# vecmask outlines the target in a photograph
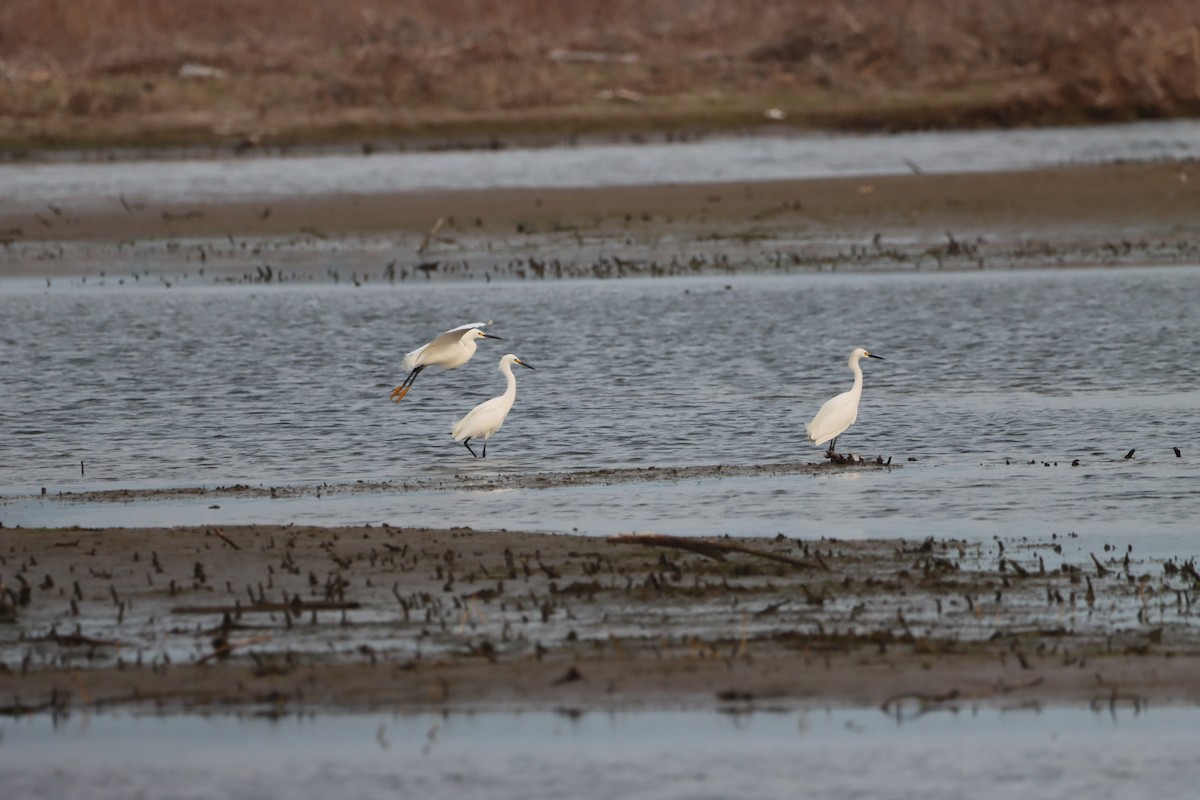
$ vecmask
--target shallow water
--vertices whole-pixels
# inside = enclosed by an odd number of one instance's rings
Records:
[[[130,161],[90,163],[0,164],[0,213],[44,209],[45,203],[120,208],[120,195],[155,202],[225,202],[260,197],[511,187],[568,187],[771,180],[880,174],[906,174],[915,166],[926,174],[1024,169],[1078,163],[1200,158],[1200,121],[1176,120],[1100,126],[897,134],[772,136],[704,139],[696,142],[451,152]]]
[[[936,274],[749,276],[725,279],[376,287],[371,293],[343,286],[223,287],[176,289],[0,287],[0,496],[0,521],[7,525],[198,524],[256,522],[444,524],[608,533],[633,529],[685,533],[888,536],[1091,533],[1165,550],[1190,548],[1200,508],[1200,314],[1200,267]],[[846,355],[861,344],[886,358],[868,363],[859,422],[840,439],[838,450],[891,457],[898,470],[543,489],[342,493],[280,500],[210,499],[78,504],[39,499],[37,493],[94,489],[405,481],[599,468],[820,461],[820,452],[804,441],[803,424],[825,399],[850,387]],[[401,378],[401,354],[447,326],[491,317],[503,342],[484,341],[474,361],[452,372],[425,372],[399,407],[386,398]],[[518,375],[517,405],[483,461],[449,438],[451,421],[504,387],[495,362],[510,350],[538,367]]]
[[[531,798],[684,797],[957,798],[970,786],[969,796],[983,800],[1030,797],[1057,798],[1188,797],[1200,778],[1200,761],[1194,734],[1199,718],[1195,707],[1110,712],[1071,708],[1003,712],[991,709],[943,712],[901,722],[872,709],[718,715],[705,713],[477,714],[395,716],[367,714],[283,718],[76,716],[55,725],[47,716],[0,722],[0,761],[8,794],[15,797],[184,797],[188,798],[313,797]]]

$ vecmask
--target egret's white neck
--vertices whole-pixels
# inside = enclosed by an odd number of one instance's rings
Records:
[[[512,370],[512,364],[508,362],[504,362],[500,368],[501,372],[505,375],[507,384],[506,389],[503,395],[507,405],[511,406],[515,399],[516,389],[516,381],[515,376]]]
[[[861,394],[863,382],[863,374],[859,362],[860,358],[850,357],[848,365],[854,375],[854,381],[851,392],[857,394]]]

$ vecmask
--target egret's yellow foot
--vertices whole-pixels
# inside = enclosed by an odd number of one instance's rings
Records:
[[[391,392],[390,397],[394,402],[399,403],[408,392],[411,386],[398,386]]]

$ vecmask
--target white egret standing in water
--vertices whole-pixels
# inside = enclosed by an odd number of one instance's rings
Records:
[[[469,361],[476,352],[477,340],[481,338],[500,339],[500,337],[485,333],[480,329],[490,323],[477,322],[460,326],[439,335],[430,342],[406,354],[403,363],[404,368],[408,373],[402,384],[391,392],[391,399],[399,403],[408,392],[419,373],[428,366],[436,366],[445,369],[451,369],[462,365]]]
[[[503,394],[479,404],[453,426],[452,436],[455,441],[462,441],[473,456],[479,457],[469,445],[470,439],[482,436],[484,440],[483,455],[486,459],[487,441],[502,425],[515,400],[516,392],[516,380],[512,370],[512,364],[518,364],[531,369],[535,369],[511,353],[503,356],[499,363],[499,369],[506,376],[507,386]]]
[[[873,355],[862,348],[856,348],[849,356],[848,365],[854,374],[854,383],[850,390],[834,397],[824,403],[811,422],[807,423],[806,428],[810,441],[819,446],[830,440],[829,452],[834,452],[837,437],[847,429],[856,421],[862,390],[863,375],[858,362],[863,358],[872,358],[883,360],[881,356]]]

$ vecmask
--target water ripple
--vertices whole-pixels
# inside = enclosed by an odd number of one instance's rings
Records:
[[[512,474],[646,467],[750,466],[819,459],[802,426],[825,399],[849,387],[846,354],[860,344],[887,358],[867,365],[861,417],[839,448],[916,467],[851,483],[824,477],[764,480],[761,493],[751,478],[714,510],[704,492],[614,487],[608,505],[544,496],[530,509],[502,513],[538,528],[570,528],[571,513],[597,527],[690,522],[693,529],[773,533],[779,519],[799,530],[857,530],[885,524],[950,526],[977,516],[1046,528],[1081,523],[1152,530],[1200,515],[1195,487],[1200,426],[1200,324],[1192,300],[1200,294],[1200,267],[964,274],[759,276],[640,281],[378,287],[369,293],[337,286],[37,291],[0,287],[0,364],[0,495],[110,488],[426,480],[458,472]],[[475,361],[455,371],[424,374],[401,406],[388,402],[387,391],[402,379],[401,354],[454,323],[492,317],[503,343],[484,342]],[[484,461],[475,462],[448,435],[453,420],[504,387],[494,364],[508,350],[528,358],[539,370],[518,376],[518,401]],[[442,523],[462,510],[455,503],[411,496],[389,513],[377,506],[366,519],[393,519],[402,512]],[[0,505],[0,522],[38,522],[40,511],[16,519]],[[637,502],[650,504],[636,519],[627,509]],[[52,319],[56,336],[34,336]]]

